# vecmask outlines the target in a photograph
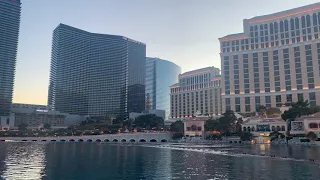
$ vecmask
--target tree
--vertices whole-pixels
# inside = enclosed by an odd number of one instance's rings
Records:
[[[288,122],[287,135],[291,134],[289,133],[291,129],[291,121],[295,120],[298,117],[300,117],[304,115],[308,115],[313,114],[320,111],[320,110],[319,106],[315,106],[309,107],[309,105],[310,105],[308,101],[304,101],[303,98],[302,98],[297,101],[298,102],[286,103],[287,106],[291,106],[292,107],[288,110],[287,110],[281,115],[282,119],[287,121]]]
[[[135,126],[138,127],[147,129],[158,128],[158,129],[164,126],[164,121],[162,117],[159,117],[154,114],[145,114],[147,115],[142,115],[136,118],[134,121]]]
[[[244,119],[240,118],[237,120],[235,127],[236,125],[236,133],[240,134],[242,132],[242,128],[243,120]]]
[[[256,112],[257,111],[259,115],[265,116],[267,108],[265,106],[261,105],[260,105],[256,108]]]
[[[133,120],[132,119],[128,119],[124,121],[122,126],[124,130],[128,129],[130,132],[132,130],[133,122]]]
[[[72,132],[76,130],[74,129],[76,129],[74,125],[70,125],[68,128],[68,130]]]
[[[112,124],[122,124],[124,122],[124,118],[120,116],[117,116],[114,120],[113,118]]]
[[[271,139],[271,141],[281,138],[281,139],[285,138],[285,135],[277,131],[274,131],[270,133],[269,136]]]
[[[183,133],[179,132],[180,133],[173,133],[172,138],[174,140],[181,139],[183,137]]]
[[[268,108],[266,111],[266,113],[267,117],[271,118],[274,117],[278,117],[282,114],[281,113],[280,109],[279,109],[275,107],[270,107],[272,108]]]
[[[184,132],[184,125],[182,121],[180,120],[179,120],[175,122],[170,125],[170,130],[174,132]]]
[[[306,136],[310,141],[314,141],[318,139],[316,134],[314,132],[310,131]]]
[[[235,124],[237,120],[237,118],[232,110],[227,110],[223,115],[223,116],[218,119],[218,126],[219,124],[218,128],[221,133],[228,133],[232,131],[235,131]]]
[[[43,126],[44,129],[48,129],[47,130],[51,128],[51,125],[47,123],[46,122]]]
[[[218,130],[219,128],[219,122],[216,120],[214,120],[210,119],[206,121],[204,127],[206,132],[207,131],[211,131]]]
[[[18,125],[19,131],[23,131],[27,130],[27,127],[28,125],[24,123],[20,123],[22,124]]]
[[[303,115],[309,115],[313,113],[309,107],[309,105],[308,101],[304,101],[303,99],[299,99],[297,102],[287,103],[286,104],[287,106],[291,106],[291,108],[290,109],[286,111],[281,115],[282,119],[287,120],[293,120],[298,117],[301,117]],[[314,110],[316,110],[315,108]]]
[[[252,139],[253,135],[252,133],[248,132],[241,132],[240,135],[241,140],[244,141],[250,141]]]

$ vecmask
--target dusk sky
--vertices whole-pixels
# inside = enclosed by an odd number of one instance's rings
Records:
[[[215,66],[220,68],[219,43],[218,38],[230,34],[243,32],[243,19],[268,14],[293,8],[318,2],[318,0],[205,0],[22,0],[22,9],[16,74],[13,103],[47,104],[47,100],[51,53],[52,33],[59,23],[62,23],[91,32],[106,34],[122,35],[147,44],[147,57],[157,57],[171,61],[180,66],[183,72],[208,66]]]

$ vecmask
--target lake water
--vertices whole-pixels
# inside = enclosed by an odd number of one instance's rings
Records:
[[[46,143],[36,143],[0,142],[0,179],[24,180],[28,179],[33,180],[41,179],[50,180],[90,180],[145,179],[149,180],[182,179],[202,180],[213,179],[247,180],[252,179],[280,180],[287,179],[315,180],[320,179],[320,148],[316,147],[284,146],[256,145],[227,146],[213,145],[188,145],[166,144],[158,145],[154,144],[144,145],[127,145],[100,143],[72,143],[68,142]]]

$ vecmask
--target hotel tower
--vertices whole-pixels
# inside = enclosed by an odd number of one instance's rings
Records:
[[[223,111],[230,109],[240,113],[250,112],[254,112],[258,106],[262,105],[268,107],[280,107],[283,103],[290,102],[294,102],[301,98],[309,101],[311,105],[320,104],[320,41],[319,37],[320,23],[320,3],[314,4],[268,15],[260,16],[249,19],[244,19],[243,22],[244,33],[232,34],[219,38],[221,51],[222,81],[222,95]]]

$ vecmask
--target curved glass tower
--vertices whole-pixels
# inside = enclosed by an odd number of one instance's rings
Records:
[[[177,65],[169,61],[156,58],[146,57],[146,93],[148,101],[147,100],[147,105],[146,110],[152,110],[156,109],[165,110],[167,119],[169,117],[170,107],[170,90],[169,86],[173,84],[178,83],[178,76],[181,72],[181,68]]]
[[[61,24],[54,30],[53,36],[50,80],[48,98],[48,105],[58,111],[72,114],[96,116],[107,116],[111,117],[118,116],[126,116],[128,112],[140,112],[144,110],[145,104],[145,68],[145,64],[146,48],[145,44],[138,42],[122,36],[111,35],[90,33],[79,29]]]
[[[12,101],[13,89],[15,73],[16,60],[18,39],[19,35],[20,17],[21,6],[20,0],[0,0],[0,116],[8,116],[10,112],[10,108]]]

